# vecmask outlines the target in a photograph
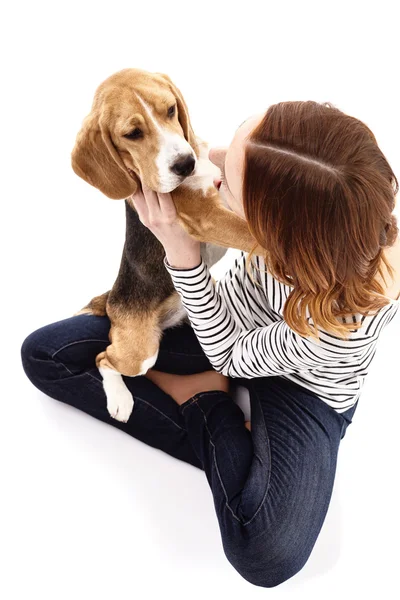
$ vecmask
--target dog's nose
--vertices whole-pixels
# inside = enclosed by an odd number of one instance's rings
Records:
[[[195,167],[195,160],[192,155],[188,155],[183,158],[181,158],[170,167],[170,170],[174,173],[180,176],[186,176],[190,175],[193,171]]]

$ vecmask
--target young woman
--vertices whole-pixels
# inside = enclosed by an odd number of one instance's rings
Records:
[[[232,210],[246,219],[255,239],[266,251],[262,258],[243,253],[223,278],[214,286],[207,267],[201,260],[199,244],[179,226],[171,196],[143,189],[132,197],[140,217],[165,247],[165,263],[192,323],[165,331],[156,364],[145,376],[124,379],[135,399],[134,411],[126,424],[109,417],[100,374],[94,364],[94,357],[108,345],[109,318],[83,314],[44,326],[26,337],[21,349],[24,371],[35,386],[53,398],[72,405],[154,447],[204,470],[213,496],[224,552],[229,562],[247,581],[261,587],[274,587],[296,574],[307,562],[323,524],[333,488],[339,444],[351,422],[380,334],[396,313],[400,300],[400,246],[394,208],[399,183],[367,126],[330,105],[311,102],[286,102],[271,106],[264,114],[252,117],[239,127],[229,148],[212,148],[209,158],[223,171],[222,183],[216,181]],[[236,382],[248,388],[251,406],[251,427],[230,394]]]

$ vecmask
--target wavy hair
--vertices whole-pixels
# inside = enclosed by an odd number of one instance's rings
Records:
[[[384,287],[375,279],[378,274],[384,279],[383,263],[393,280],[393,270],[383,253],[384,248],[394,245],[399,232],[396,217],[392,214],[398,189],[398,182],[370,129],[361,121],[342,112],[331,104],[309,101],[280,102],[269,107],[262,120],[246,138],[244,154],[243,209],[252,235],[263,249],[266,269],[279,281],[293,288],[285,303],[283,315],[288,325],[299,334],[319,339],[318,327],[346,340],[350,331],[359,329],[361,321],[342,322],[347,315],[375,313],[391,301],[384,295]],[[246,267],[251,277],[250,265],[255,247],[247,256]],[[313,323],[306,316],[307,306]]]

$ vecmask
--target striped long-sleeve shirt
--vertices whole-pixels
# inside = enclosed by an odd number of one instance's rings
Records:
[[[175,269],[164,260],[164,264],[170,275],[201,346],[215,370],[227,376],[246,378],[269,376],[282,376],[310,390],[340,414],[352,407],[358,399],[370,364],[375,354],[377,341],[382,330],[393,318],[399,307],[400,299],[392,300],[375,315],[368,316],[356,315],[352,319],[362,320],[363,326],[358,330],[352,330],[348,340],[343,340],[318,328],[320,343],[314,338],[300,335],[290,328],[283,318],[283,310],[286,299],[293,288],[277,281],[265,268],[265,263],[261,257],[253,257],[258,269],[252,269],[252,276],[259,285],[254,284],[246,270],[245,261],[247,254],[242,252],[231,269],[214,285],[209,269],[202,259],[199,265],[191,269]],[[313,322],[307,309],[306,316]]]

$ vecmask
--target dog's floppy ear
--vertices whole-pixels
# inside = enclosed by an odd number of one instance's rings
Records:
[[[161,76],[168,83],[170,88],[176,99],[178,108],[178,118],[184,133],[185,138],[191,146],[195,152],[198,157],[199,155],[199,150],[195,135],[192,128],[189,115],[188,108],[182,94],[173,82],[168,75],[161,73],[156,73],[156,75]]]
[[[127,198],[136,192],[138,179],[133,172],[129,173],[112,141],[108,127],[97,114],[90,114],[84,120],[81,129],[78,133],[71,157],[72,168],[76,174],[107,196],[112,199],[123,199]]]

